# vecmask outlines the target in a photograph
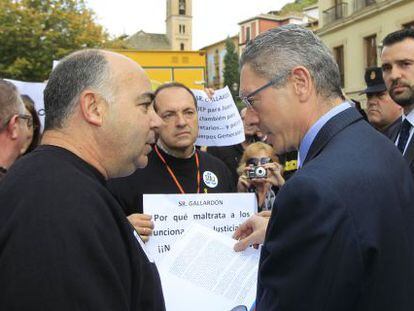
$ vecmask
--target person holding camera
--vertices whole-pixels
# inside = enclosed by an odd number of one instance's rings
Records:
[[[259,212],[269,210],[272,208],[278,188],[282,186],[285,182],[285,181],[282,175],[283,169],[273,151],[271,146],[262,142],[256,142],[251,144],[246,148],[240,161],[240,164],[237,170],[239,177],[237,188],[239,192],[255,192],[257,199]]]

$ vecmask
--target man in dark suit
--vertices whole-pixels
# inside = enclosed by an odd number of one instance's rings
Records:
[[[391,99],[382,76],[382,69],[379,67],[370,67],[366,69],[364,77],[367,87],[361,94],[366,94],[367,100],[367,115],[369,123],[382,133],[393,141],[396,139],[401,125],[401,120],[402,108]]]
[[[403,113],[401,129],[395,141],[396,145],[406,160],[409,164],[412,173],[414,178],[414,141],[413,137],[414,131],[414,56],[414,29],[409,28],[394,32],[386,36],[383,41],[383,48],[381,56],[383,75],[386,84],[391,97],[395,102],[403,108]]]
[[[299,149],[299,169],[278,192],[270,219],[257,215],[240,226],[234,236],[240,240],[235,246],[236,251],[242,250],[249,245],[263,243],[259,268],[256,310],[314,310],[341,311],[396,310],[403,311],[414,310],[414,185],[406,163],[392,143],[363,120],[361,115],[342,98],[338,68],[328,48],[310,31],[294,24],[273,29],[260,35],[247,46],[241,58],[241,97],[249,108],[248,112],[271,141],[277,154]]]

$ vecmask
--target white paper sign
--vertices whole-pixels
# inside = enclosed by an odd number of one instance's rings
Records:
[[[196,311],[205,311],[218,310],[229,311],[238,306],[245,306],[247,310],[251,310],[256,297],[257,276],[260,251],[250,248],[242,252],[236,253],[233,249],[235,241],[212,230],[197,224],[193,224],[187,230],[186,234],[175,244],[173,249],[159,266],[159,271],[165,300],[166,310]]]
[[[244,130],[242,121],[236,106],[229,90],[227,86],[226,87],[215,91],[214,96],[210,99],[203,90],[192,90],[197,100],[199,131],[198,137],[195,144],[201,146],[227,146],[239,144],[245,140]]]
[[[154,222],[154,228],[153,233],[146,245],[149,252],[155,262],[159,262],[170,250],[175,241],[181,237],[185,231],[187,227],[193,223],[198,223],[208,227],[218,232],[231,236],[238,226],[257,211],[257,201],[253,193],[227,193],[223,194],[143,194],[143,205],[144,213],[152,215],[152,219]]]
[[[33,100],[35,104],[35,108],[38,114],[41,124],[43,130],[44,127],[44,122],[45,114],[43,96],[43,92],[46,86],[46,83],[26,82],[15,80],[5,79],[14,84],[18,90],[20,94],[24,94],[29,96]]]

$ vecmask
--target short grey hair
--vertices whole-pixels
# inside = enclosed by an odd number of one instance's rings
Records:
[[[276,76],[280,78],[280,83],[274,85],[274,87],[279,87],[285,85],[292,69],[297,66],[303,66],[308,70],[314,82],[317,93],[327,98],[332,98],[341,97],[342,93],[341,88],[341,81],[338,66],[330,51],[322,41],[311,31],[297,25],[291,24],[275,28],[261,34],[249,43],[243,53],[240,60],[240,67],[249,64],[254,72],[258,75],[269,80],[273,80]]]
[[[15,85],[7,80],[0,79],[0,130],[2,130],[7,124],[12,116],[18,114],[23,114],[25,110],[24,109],[24,105],[20,95]]]
[[[113,96],[114,90],[111,84],[111,72],[109,64],[102,51],[93,49],[88,49],[72,53],[63,59],[52,72],[50,76],[46,87],[44,91],[45,121],[45,130],[61,128],[64,126],[64,122],[73,112],[78,103],[80,94],[86,89],[90,89],[94,90],[110,103],[113,101]]]

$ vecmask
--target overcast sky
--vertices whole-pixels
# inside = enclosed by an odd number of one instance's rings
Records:
[[[295,0],[193,0],[193,49],[195,50],[218,41],[225,39],[228,35],[232,36],[238,33],[239,29],[238,23],[246,19],[262,13],[266,13],[272,10],[278,10],[285,4]],[[157,33],[166,33],[165,21],[166,9],[166,0],[87,0],[88,7],[94,10],[97,16],[97,22],[104,26],[111,35],[115,35],[126,34],[130,35],[142,29],[146,32]]]

